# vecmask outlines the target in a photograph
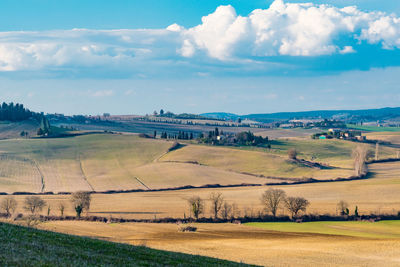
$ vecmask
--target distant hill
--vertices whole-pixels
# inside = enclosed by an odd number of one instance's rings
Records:
[[[231,113],[219,112],[216,112],[212,113],[204,113],[199,115],[201,116],[214,119],[234,120],[238,119],[241,116]]]
[[[400,120],[400,106],[395,108],[368,109],[360,110],[322,110],[314,111],[292,112],[285,112],[261,114],[237,115],[236,114],[219,112],[213,113],[205,113],[200,115],[214,118],[227,119],[235,119],[240,118],[245,119],[245,118],[256,121],[263,122],[284,121],[294,119],[313,119],[317,118],[328,119],[338,119],[346,121],[352,121],[356,122],[363,121],[392,120]]]

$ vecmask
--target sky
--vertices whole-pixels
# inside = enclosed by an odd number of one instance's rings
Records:
[[[1,0],[0,8],[0,101],[23,103],[32,110],[51,113],[78,114],[144,114],[161,109],[179,113],[185,112],[196,113],[223,111],[241,114],[328,109],[352,109],[390,107],[400,106],[400,3],[396,0],[320,0],[316,1],[278,0],[271,1],[225,0],[162,0],[67,1],[45,0]]]

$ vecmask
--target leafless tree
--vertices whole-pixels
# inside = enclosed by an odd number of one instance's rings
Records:
[[[231,207],[232,205],[232,209],[231,216],[233,218],[239,217],[240,216],[240,212],[237,204],[236,203],[232,203]]]
[[[217,219],[219,213],[222,208],[224,201],[224,197],[223,199],[222,193],[218,192],[212,192],[210,195],[209,199],[211,202],[211,208],[214,215],[214,218]]]
[[[347,202],[342,200],[337,204],[337,209],[338,209],[341,215],[345,215],[347,212],[349,206]]]
[[[58,208],[60,212],[60,216],[63,217],[64,216],[65,206],[64,202],[60,202],[58,206]]]
[[[222,214],[222,218],[226,220],[231,217],[233,217],[233,205],[232,205],[225,201],[222,206],[221,212]]]
[[[380,146],[379,142],[376,142],[375,153],[375,160],[378,161],[379,159],[379,150]]]
[[[90,208],[91,198],[91,196],[90,192],[82,191],[77,191],[79,192],[74,192],[72,195],[71,201],[73,204],[78,217],[80,217],[81,213],[84,211],[88,212]]]
[[[28,196],[25,198],[24,205],[24,209],[27,211],[31,212],[31,214],[34,214],[41,211],[46,204],[46,203],[43,199],[38,196]]]
[[[283,190],[279,189],[274,189],[270,188],[264,192],[261,198],[261,201],[265,208],[267,212],[271,212],[274,218],[275,216],[276,218],[277,211],[281,203],[285,200],[286,196],[286,194]]]
[[[288,158],[292,160],[295,160],[297,157],[298,153],[296,149],[294,148],[290,148],[292,149],[289,149],[287,153],[288,153]]]
[[[198,196],[194,196],[188,199],[188,203],[190,207],[191,211],[196,219],[197,220],[198,220],[200,213],[201,215],[204,211],[204,201]]]
[[[367,174],[368,170],[367,164],[366,163],[367,159],[371,156],[371,152],[368,150],[366,146],[358,146],[354,149],[353,150],[352,155],[354,160],[354,164],[355,172],[356,176],[364,175]]]
[[[293,218],[297,217],[298,213],[301,211],[305,212],[307,208],[308,205],[310,204],[309,201],[304,198],[300,197],[289,197],[285,199],[285,205],[287,209],[291,212],[291,217]]]
[[[17,207],[17,201],[11,196],[7,196],[1,201],[0,206],[1,210],[2,210],[6,213],[7,217],[10,217],[15,211]]]

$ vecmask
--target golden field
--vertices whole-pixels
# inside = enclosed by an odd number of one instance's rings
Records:
[[[339,232],[339,234],[323,234],[311,232],[293,232],[277,231],[246,225],[222,224],[193,224],[199,229],[194,233],[185,233],[179,232],[179,225],[173,224],[127,223],[119,224],[110,224],[89,222],[64,221],[41,223],[38,228],[59,232],[102,239],[117,242],[146,246],[159,249],[208,256],[235,261],[266,266],[400,266],[400,246],[399,231],[393,235],[389,233],[384,237],[374,238],[359,236],[357,237]],[[382,230],[388,222],[370,223],[347,222],[341,224],[342,229],[348,228],[353,230],[361,228],[361,232],[367,234],[375,229]],[[400,229],[399,222],[393,222],[391,226]],[[330,223],[325,227],[335,227],[336,223]],[[307,223],[299,225],[307,227]]]
[[[360,214],[380,213],[395,214],[400,210],[400,162],[394,163],[383,163],[370,165],[371,175],[370,179],[353,181],[276,186],[284,190],[288,195],[305,197],[312,203],[306,212],[322,214],[337,214],[336,204],[341,200],[348,201],[352,213],[357,204]],[[211,192],[221,192],[226,200],[231,203],[236,203],[242,216],[246,213],[255,215],[263,209],[260,202],[261,194],[270,187],[264,186],[257,187],[242,187],[210,189],[212,188],[170,191],[104,194],[93,194],[90,215],[109,216],[120,218],[149,219],[171,217],[182,218],[189,215],[188,205],[186,200],[195,195],[207,200]],[[49,203],[52,208],[51,214],[58,215],[57,207],[60,201],[67,204],[66,214],[74,215],[69,195],[46,195],[42,198]],[[15,196],[19,203],[19,212],[24,212],[22,208],[25,196]],[[211,215],[208,202],[206,204],[206,217]],[[286,210],[281,210],[280,214],[287,214]]]
[[[136,135],[96,134],[66,138],[30,139],[13,139],[0,141],[0,192],[12,193],[17,191],[32,192],[71,192],[79,190],[96,191],[139,189],[161,189],[191,185],[199,187],[208,184],[218,184],[227,185],[247,183],[260,184],[281,182],[278,178],[303,179],[301,178],[330,179],[338,177],[348,177],[353,175],[351,151],[357,144],[351,142],[338,140],[313,140],[309,139],[287,140],[273,140],[271,149],[252,147],[220,147],[190,144],[185,144],[180,149],[167,153],[173,142],[169,141],[140,138]],[[310,160],[330,165],[327,169],[312,168],[287,159],[287,151],[295,147],[299,152],[299,158]],[[381,146],[381,154],[383,158],[394,157],[396,153],[395,149]],[[262,178],[257,176],[271,177]]]
[[[273,140],[271,149],[247,147],[232,148],[187,144],[177,150],[167,152],[173,143],[162,140],[144,139],[134,135],[93,135],[70,138],[56,139],[9,140],[0,141],[0,192],[27,191],[40,192],[44,184],[44,191],[58,191],[168,188],[188,185],[199,186],[210,184],[228,185],[246,183],[262,184],[283,181],[278,179],[259,177],[266,176],[294,178],[311,177],[325,179],[339,176],[346,177],[353,174],[351,152],[357,144],[338,140],[313,140],[307,139]],[[194,233],[181,233],[178,224],[126,223],[121,224],[77,221],[54,221],[41,223],[37,227],[42,229],[173,251],[214,257],[253,264],[271,266],[400,266],[400,226],[398,222],[323,222],[294,224],[286,223],[236,225],[232,224],[194,224],[199,230]],[[270,186],[237,187],[187,189],[183,190],[104,194],[98,193],[93,194],[89,215],[129,219],[182,218],[190,216],[187,200],[193,196],[199,196],[205,200],[206,206],[203,217],[211,217],[211,206],[208,198],[212,192],[221,192],[225,201],[237,205],[236,216],[255,216],[264,212],[260,197]],[[400,210],[400,162],[370,164],[368,179],[348,181],[272,186],[284,190],[288,196],[302,196],[311,202],[307,210],[308,214],[338,214],[337,203],[341,200],[348,201],[351,214],[357,205],[360,214],[397,214]],[[50,215],[59,215],[58,205],[63,202],[66,206],[65,215],[76,215],[68,195],[41,195],[48,205],[39,213],[46,215],[50,206]],[[287,160],[287,150],[294,147],[299,151],[299,158],[330,164],[331,169],[320,170],[296,164]],[[394,157],[397,149],[381,146],[381,158]],[[24,195],[16,195],[18,213],[24,213]],[[279,215],[288,215],[288,211],[281,207]],[[0,195],[0,200],[6,196]]]

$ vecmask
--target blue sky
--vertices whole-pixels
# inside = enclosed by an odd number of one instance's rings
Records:
[[[144,114],[162,108],[177,112],[200,112],[224,111],[242,114],[321,109],[349,109],[397,106],[400,99],[400,4],[395,1],[357,0],[330,0],[312,1],[305,5],[297,5],[305,1],[245,1],[241,0],[227,1],[196,0],[98,1],[3,0],[0,4],[0,101],[19,101],[35,110],[49,112],[96,114],[107,112],[115,114]]]

